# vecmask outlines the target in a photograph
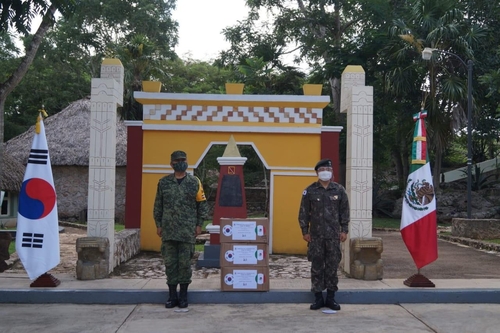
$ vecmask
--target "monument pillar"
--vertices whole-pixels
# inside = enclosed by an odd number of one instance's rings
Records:
[[[123,89],[124,71],[123,66],[118,59],[104,59],[101,66],[100,78],[92,78],[91,95],[90,136],[89,167],[88,202],[88,216],[87,233],[88,237],[106,237],[109,241],[108,273],[112,272],[118,262],[114,257],[114,229],[115,207],[115,184],[116,150],[117,107],[123,105]]]
[[[372,200],[373,178],[373,87],[365,85],[365,73],[362,66],[346,66],[342,75],[341,88],[341,112],[347,113],[346,181],[346,188],[350,202],[350,221],[348,237],[342,246],[343,256],[341,266],[346,273],[353,275],[353,266],[358,273],[364,270],[364,265],[373,265],[364,262],[360,255],[366,253],[365,246],[376,254],[371,254],[366,257],[371,258],[374,266],[368,269],[380,270],[381,241],[372,239]],[[368,274],[372,277],[377,274]],[[353,276],[359,278],[363,277]]]

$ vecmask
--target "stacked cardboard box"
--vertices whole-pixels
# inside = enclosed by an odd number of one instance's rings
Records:
[[[221,249],[220,254],[221,276],[221,291],[269,291],[269,220],[266,218],[255,218],[239,219],[221,218],[220,223],[221,230],[220,237]]]

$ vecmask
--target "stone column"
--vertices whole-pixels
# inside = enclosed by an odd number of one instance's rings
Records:
[[[350,248],[351,238],[368,238],[372,236],[372,211],[373,161],[373,87],[365,85],[365,72],[361,66],[347,66],[342,75],[341,88],[341,112],[347,113],[346,183],[346,188],[350,202],[350,222],[348,238],[342,247],[343,251],[343,261],[340,265],[346,273],[350,274],[351,255]]]
[[[87,236],[92,237],[106,237],[109,241],[109,273],[116,266],[117,262],[114,258],[114,229],[115,207],[115,187],[117,107],[123,105],[123,87],[124,69],[119,59],[105,59],[101,66],[101,78],[92,78],[91,97],[90,138],[89,167],[88,208],[88,217]]]

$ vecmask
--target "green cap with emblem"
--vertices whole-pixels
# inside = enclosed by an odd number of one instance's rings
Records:
[[[332,161],[329,159],[322,159],[317,163],[315,167],[315,171],[316,171],[321,167],[332,167]]]
[[[185,152],[184,151],[176,150],[178,151],[174,151],[171,155],[171,161],[173,161],[179,159],[186,159],[187,157]]]

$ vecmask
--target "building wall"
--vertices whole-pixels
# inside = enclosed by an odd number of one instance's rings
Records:
[[[278,176],[276,186],[271,185],[272,190],[270,211],[271,225],[271,249],[277,253],[305,253],[306,245],[303,241],[297,218],[300,201],[303,190],[317,178],[313,168],[320,157],[320,136],[316,134],[278,133],[238,133],[233,135],[237,144],[252,144],[255,150],[271,173],[271,177]],[[225,133],[178,131],[144,131],[143,169],[142,186],[141,239],[141,246],[142,250],[156,251],[160,250],[161,240],[156,234],[156,228],[153,218],[153,206],[158,180],[165,175],[173,171],[169,166],[170,160],[170,153],[175,150],[184,150],[188,156],[189,167],[188,171],[192,171],[201,161],[213,143],[226,144],[231,134]]]
[[[88,190],[88,167],[76,166],[52,166],[54,181],[58,202],[58,211],[59,219],[69,221],[77,221],[82,222],[86,221],[87,202]],[[115,202],[115,221],[123,224],[125,213],[125,199],[126,177],[126,167],[116,167]]]

